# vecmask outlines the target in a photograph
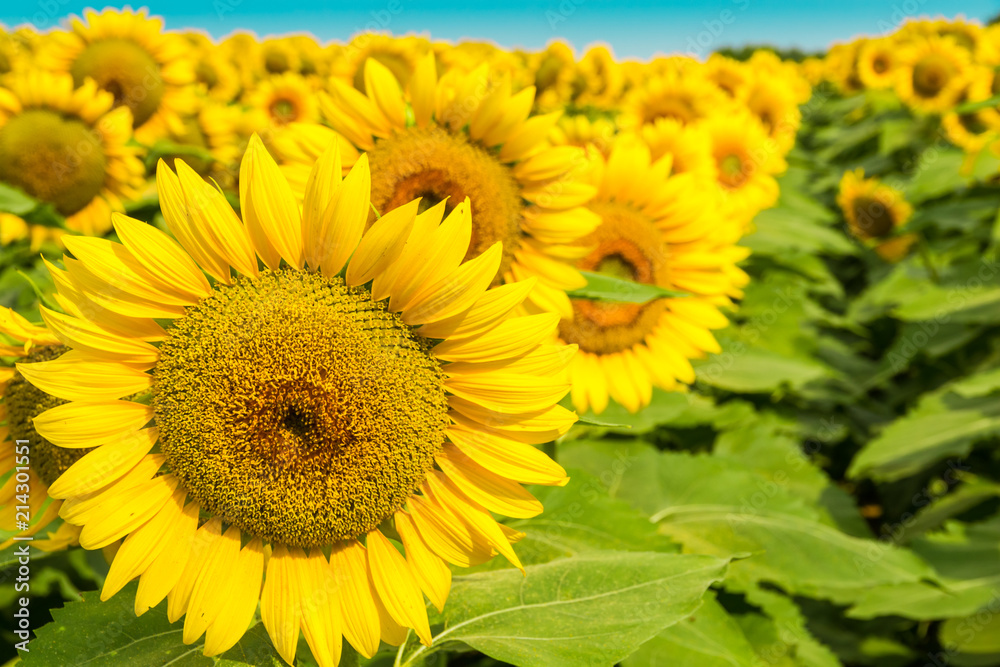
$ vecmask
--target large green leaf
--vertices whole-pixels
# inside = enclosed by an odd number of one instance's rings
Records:
[[[788,491],[788,478],[761,476],[734,461],[672,452],[658,452],[650,446],[636,443],[611,455],[600,443],[566,442],[560,453],[560,461],[592,470],[607,470],[616,456],[629,462],[615,481],[615,494],[633,503],[659,523],[663,533],[682,544],[685,552],[729,557],[751,554],[730,567],[730,577],[745,582],[765,581],[777,584],[790,593],[843,601],[854,600],[864,588],[884,584],[917,582],[934,577],[932,571],[919,557],[904,549],[873,540],[852,537],[821,521],[821,511]]]
[[[582,665],[613,665],[671,625],[689,616],[698,608],[709,585],[724,578],[728,561],[708,556],[631,552],[600,552],[528,567],[524,576],[517,570],[502,570],[457,577],[444,612],[445,629],[436,636],[431,648],[421,646],[408,654],[400,664],[411,667],[437,648],[465,644],[501,661],[520,666],[575,667]]]
[[[707,594],[703,605],[687,619],[673,625],[645,644],[634,654],[622,662],[623,667],[748,667],[754,664],[754,651],[739,625],[715,599],[711,594]]]
[[[916,407],[905,415],[887,425],[876,438],[867,443],[855,457],[848,470],[848,475],[855,478],[868,477],[878,480],[891,481],[912,475],[945,458],[965,456],[977,441],[1000,433],[1000,402],[993,396],[964,397],[947,387],[922,398]]]
[[[134,616],[133,605],[137,584],[133,582],[108,601],[100,602],[98,590],[84,593],[82,602],[69,602],[64,608],[52,610],[53,621],[37,630],[35,639],[29,644],[30,652],[21,655],[25,667],[62,667],[82,664],[105,665],[127,665],[131,667],[200,667],[204,666],[235,667],[243,665],[266,667],[281,667],[285,665],[273,647],[263,626],[258,624],[249,629],[237,645],[220,656],[209,658],[202,655],[203,644],[184,645],[182,641],[183,621],[172,624],[167,619],[166,602],[138,617]]]

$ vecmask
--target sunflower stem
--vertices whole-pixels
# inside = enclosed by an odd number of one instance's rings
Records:
[[[342,645],[341,661],[340,659],[339,667],[360,667],[361,661],[360,655],[345,638]]]

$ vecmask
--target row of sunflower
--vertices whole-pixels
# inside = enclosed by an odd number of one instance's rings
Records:
[[[719,349],[711,330],[723,328],[749,277],[736,265],[748,255],[738,244],[758,212],[774,204],[809,86],[794,66],[764,52],[750,60],[666,58],[647,63],[619,63],[601,46],[578,59],[560,42],[539,53],[509,52],[484,44],[449,45],[415,37],[360,35],[348,43],[322,46],[306,36],[261,40],[242,32],[217,43],[196,32],[174,33],[141,12],[107,10],[70,20],[70,30],[5,33],[0,91],[0,230],[7,255],[41,252],[38,321],[9,309],[2,314],[3,459],[14,463],[18,439],[32,443],[26,483],[12,473],[0,493],[6,541],[38,533],[38,549],[104,549],[111,562],[100,596],[107,601],[131,583],[138,616],[166,601],[169,622],[184,618],[183,643],[202,642],[205,656],[223,655],[241,641],[257,613],[277,654],[294,663],[300,631],[318,665],[337,665],[344,645],[367,657],[414,634],[427,647],[433,642],[424,595],[440,613],[450,592],[451,566],[472,567],[499,555],[524,570],[512,545],[525,535],[493,517],[531,518],[544,508],[521,484],[565,486],[567,472],[535,446],[563,437],[577,416],[558,402],[569,392],[576,410],[602,412],[612,399],[634,413],[651,401],[653,387],[679,391],[696,379],[691,361]],[[616,301],[616,293],[642,285],[648,296]]]

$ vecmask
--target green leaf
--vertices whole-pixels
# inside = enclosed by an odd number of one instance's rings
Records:
[[[960,104],[953,109],[953,112],[960,114],[965,114],[991,107],[1000,106],[1000,96],[995,96],[988,99]]]
[[[708,554],[726,558],[748,553],[752,556],[731,564],[729,578],[745,582],[765,581],[774,583],[790,593],[840,601],[854,600],[864,588],[882,584],[916,582],[933,578],[933,571],[918,557],[907,550],[874,540],[852,537],[821,521],[819,511],[788,491],[789,477],[757,475],[736,463],[705,456],[659,451],[638,442],[608,454],[601,443],[565,442],[560,451],[560,462],[599,471],[611,469],[614,459],[627,462],[614,479],[613,495],[629,501],[660,524],[661,531],[684,547],[685,553]]]
[[[725,576],[728,561],[708,556],[608,551],[526,567],[526,576],[515,570],[503,570],[456,577],[444,613],[445,629],[436,636],[431,648],[421,646],[409,654],[400,664],[411,667],[439,647],[465,644],[497,660],[520,666],[575,667],[584,664],[613,665],[669,626],[691,615],[700,606],[707,587]]]
[[[580,271],[587,281],[587,286],[568,292],[569,298],[641,304],[659,298],[673,298],[688,297],[688,293],[672,290],[649,284],[639,283],[602,274],[585,271]]]
[[[30,223],[48,227],[65,228],[65,219],[55,209],[51,204],[37,201],[19,189],[4,183],[0,183],[0,212],[10,213],[18,216]]]
[[[912,475],[945,458],[966,456],[975,442],[1000,433],[1000,401],[991,396],[965,398],[946,389],[925,395],[914,409],[886,426],[878,437],[868,442],[855,457],[847,471],[849,477],[893,481]]]
[[[770,393],[783,388],[800,389],[808,383],[830,377],[833,373],[831,369],[813,358],[805,356],[791,357],[755,347],[748,346],[741,341],[725,342],[723,352],[708,359],[694,364],[699,382],[729,391],[743,393]]]
[[[945,531],[916,538],[912,544],[913,551],[922,557],[934,570],[940,585],[932,585],[925,582],[914,582],[873,587],[862,594],[848,612],[850,618],[869,619],[879,616],[894,615],[916,620],[926,621],[967,616],[986,605],[995,604],[996,591],[1000,589],[1000,518],[987,522],[971,525],[949,521]]]
[[[37,630],[35,639],[29,644],[30,652],[22,655],[24,667],[61,667],[78,664],[118,664],[133,667],[158,667],[168,664],[174,667],[198,667],[216,665],[223,667],[250,665],[265,667],[281,667],[285,665],[271,644],[264,627],[259,623],[249,630],[236,646],[220,656],[209,658],[202,655],[203,643],[187,645],[182,643],[183,621],[172,624],[167,619],[165,602],[139,617],[135,616],[133,606],[137,583],[133,582],[108,601],[100,602],[99,591],[85,592],[81,602],[70,602],[64,608],[52,610],[53,621]]]
[[[712,594],[708,593],[702,606],[687,619],[670,627],[640,647],[638,651],[622,662],[623,667],[748,667],[754,664],[754,651],[739,625],[715,599]]]

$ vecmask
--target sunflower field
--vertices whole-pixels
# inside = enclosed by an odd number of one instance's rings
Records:
[[[597,45],[582,52],[559,40],[538,51],[506,50],[489,43],[367,33],[324,44],[306,34],[265,39],[239,31],[217,41],[196,30],[168,31],[161,18],[127,8],[85,12],[50,30],[0,28],[0,663],[30,667],[100,666],[655,667],[990,666],[1000,662],[1000,29],[964,19],[912,18],[879,37],[857,38],[810,57],[761,48],[630,62]]]

